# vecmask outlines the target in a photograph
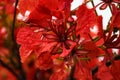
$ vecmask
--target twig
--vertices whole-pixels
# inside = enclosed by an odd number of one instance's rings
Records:
[[[19,77],[22,78],[19,80],[26,80],[25,73],[22,67],[22,64],[20,60],[19,50],[18,46],[16,42],[16,40],[14,36],[15,25],[16,21],[17,7],[19,0],[16,0],[15,5],[14,11],[13,20],[11,31],[11,35],[13,43],[12,48],[13,53],[15,54],[18,61],[19,69],[20,73]]]
[[[93,7],[95,6],[93,0],[91,0],[91,3]],[[96,10],[95,9],[95,14],[98,15]]]

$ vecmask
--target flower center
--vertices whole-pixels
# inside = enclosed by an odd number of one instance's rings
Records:
[[[64,35],[59,37],[60,41],[60,42],[64,42],[66,39],[66,37]]]

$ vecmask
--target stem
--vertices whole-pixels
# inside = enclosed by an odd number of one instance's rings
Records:
[[[108,23],[109,33],[107,37],[107,40],[105,41],[109,40],[109,39],[111,36],[113,28],[111,24],[109,23],[113,23],[111,21],[112,17],[111,17]],[[112,9],[110,5],[109,4],[109,8],[112,15]]]
[[[112,9],[110,5],[109,4],[109,8],[112,15]]]
[[[17,7],[19,0],[16,0],[15,5],[14,11],[13,20],[11,31],[11,35],[13,43],[12,47],[12,51],[15,55],[17,62],[18,60],[18,64],[19,68],[18,66],[20,73],[19,75],[20,79],[18,80],[26,80],[25,73],[22,67],[22,64],[20,60],[19,50],[18,46],[16,42],[16,40],[14,36],[15,26],[16,21]]]
[[[91,0],[91,3],[93,7],[95,6],[93,0]],[[96,9],[95,10],[95,14],[98,15]]]
[[[16,14],[18,2],[18,0],[16,0],[15,5],[14,11],[13,20],[11,32],[11,35],[13,43],[12,48],[13,48],[13,52],[17,53],[16,54],[16,56],[19,62],[20,62],[20,59],[18,46],[15,39],[14,34],[15,27],[16,19]]]
[[[11,32],[13,42],[16,44],[16,41],[14,37],[14,32],[16,20],[16,16],[17,10],[18,0],[16,0],[15,5],[13,18],[12,29],[12,34]]]

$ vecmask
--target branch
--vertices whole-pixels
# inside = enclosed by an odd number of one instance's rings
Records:
[[[16,42],[15,35],[14,37],[15,27],[16,19],[17,9],[18,1],[20,0],[16,0],[15,5],[14,11],[13,20],[11,32],[12,42],[13,40],[13,50],[11,51],[16,50],[17,50],[16,55],[16,56],[18,59],[19,61],[20,59],[18,46]],[[14,48],[15,48],[15,49],[14,50]]]
[[[18,0],[16,0],[15,5],[13,18],[12,28],[12,32],[11,35],[12,33],[12,38],[14,42],[16,42],[14,36],[14,32],[16,20],[16,16],[17,10]]]
[[[14,36],[15,27],[16,19],[17,11],[17,7],[19,0],[16,0],[15,5],[14,11],[13,20],[11,31],[11,35],[13,43],[14,44],[10,46],[12,46],[12,51],[14,54],[18,62],[20,74],[19,77],[20,77],[19,80],[26,80],[26,78],[24,70],[23,70],[21,61],[20,61],[19,48],[16,42],[16,40]]]

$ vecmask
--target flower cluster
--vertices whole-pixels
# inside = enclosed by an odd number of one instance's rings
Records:
[[[71,11],[71,4],[72,0],[49,0],[51,1],[43,0],[38,0],[37,5],[35,1],[32,5],[32,8],[29,8],[30,5],[26,5],[26,10],[31,10],[31,11],[26,21],[25,22],[30,25],[28,26],[21,27],[17,35],[17,43],[20,44],[20,51],[21,61],[24,62],[31,54],[35,54],[36,56],[36,64],[39,69],[47,70],[52,68],[53,69],[53,73],[50,78],[50,80],[65,80],[72,77],[73,78],[77,80],[94,80],[92,79],[99,80],[97,79],[103,80],[114,80],[112,79],[118,80],[119,77],[117,77],[113,74],[118,71],[118,73],[115,74],[119,76],[119,69],[114,71],[115,67],[115,66],[119,66],[114,59],[114,57],[118,55],[116,55],[112,53],[112,49],[115,48],[119,49],[120,47],[120,35],[115,33],[120,31],[119,30],[119,7],[114,4],[115,3],[119,5],[120,1],[118,0],[102,0],[102,2],[97,5],[101,5],[99,9],[104,9],[108,6],[110,6],[112,13],[112,17],[108,26],[107,30],[103,30],[102,20],[102,16],[100,16],[96,15],[95,11],[96,7],[90,8],[89,9],[86,5],[87,1],[84,1],[82,5],[81,5],[75,10]],[[21,0],[21,3],[18,5],[22,5],[24,1]],[[21,9],[24,7],[19,6],[19,9],[23,12]],[[103,60],[99,62],[99,58],[103,58]],[[106,79],[105,75],[108,75],[107,79]],[[97,30],[92,30],[95,28]],[[60,68],[55,68],[58,67]],[[96,68],[97,70],[94,69]]]
[[[18,7],[16,4],[15,8],[16,12],[15,13],[13,4],[14,0],[9,0],[2,1],[0,0],[2,2],[0,6],[0,10],[4,9],[5,10],[7,15],[10,14],[10,16],[14,12],[14,16],[15,14],[19,17],[21,15],[26,18],[22,20],[24,21],[17,20],[16,23],[17,28],[15,32],[15,36],[13,36],[13,41],[15,37],[15,39],[18,45],[19,45],[19,54],[22,64],[20,63],[25,69],[26,75],[28,80],[49,80],[104,80],[119,80],[120,78],[120,68],[119,70],[120,64],[120,24],[119,19],[120,21],[120,0],[99,0],[102,1],[95,5],[93,0],[84,0],[80,2],[83,3],[79,5],[76,9],[72,10],[71,9],[71,5],[74,0],[48,0],[19,0],[18,5]],[[97,14],[97,9],[101,10],[105,10],[108,6],[112,15],[106,27],[106,29],[104,29],[103,23],[103,16]],[[5,37],[5,33],[6,32],[2,33],[2,29],[0,26],[0,46],[2,45]],[[9,50],[12,52],[13,48],[14,49],[18,50],[14,47],[18,47],[13,44],[17,45],[14,42],[10,44],[14,45],[12,50]],[[8,3],[10,4],[6,6],[1,8],[2,3],[3,4],[7,4]],[[94,6],[91,8],[86,5],[90,3]],[[13,5],[13,6],[8,8],[9,7],[6,7],[10,5]],[[116,53],[113,49],[117,49]],[[29,12],[30,13],[26,16],[27,12]],[[19,62],[19,58],[16,58],[18,61]],[[13,62],[17,63],[15,62],[13,58]],[[23,72],[17,71],[21,73]],[[14,28],[14,23],[13,26]],[[16,52],[18,51],[13,51]],[[18,79],[21,80],[23,79]]]

